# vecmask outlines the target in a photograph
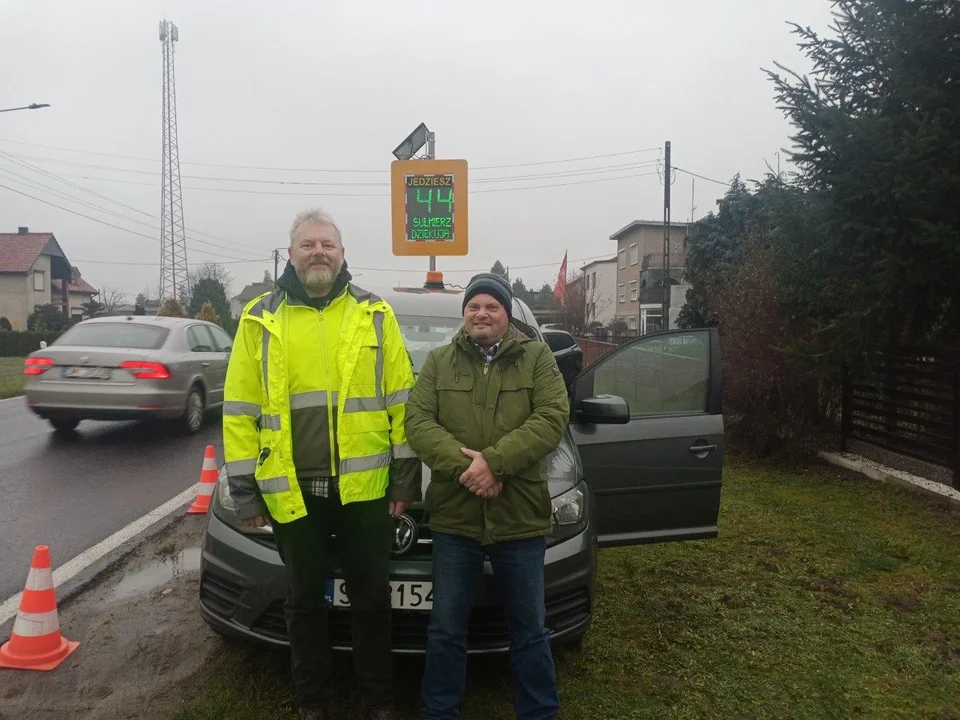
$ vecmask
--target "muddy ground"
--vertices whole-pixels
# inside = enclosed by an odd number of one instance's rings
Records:
[[[56,669],[50,672],[0,670],[0,720],[62,720],[69,717],[96,720],[170,718],[220,664],[244,650],[212,632],[200,617],[198,609],[199,552],[204,516],[186,516],[155,536],[92,582],[85,590],[59,605],[61,630],[67,639],[81,642],[80,647]]]

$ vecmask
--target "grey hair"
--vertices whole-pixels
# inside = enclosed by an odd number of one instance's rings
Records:
[[[299,226],[305,222],[311,222],[320,225],[332,227],[336,232],[340,243],[342,246],[342,237],[340,229],[331,216],[320,208],[315,208],[298,213],[294,220],[289,232],[290,242],[292,248],[294,241],[296,232]]]

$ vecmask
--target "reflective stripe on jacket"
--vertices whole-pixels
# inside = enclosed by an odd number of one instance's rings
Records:
[[[384,300],[351,284],[321,311],[279,289],[250,302],[241,317],[227,373],[223,419],[224,452],[231,493],[241,518],[268,512],[278,522],[288,522],[307,515],[297,477],[339,476],[340,497],[343,504],[383,497],[389,489],[390,500],[419,500],[421,466],[406,442],[404,427],[406,401],[414,382],[411,364],[393,311]]]

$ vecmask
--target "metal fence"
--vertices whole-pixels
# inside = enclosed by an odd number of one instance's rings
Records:
[[[960,489],[960,361],[957,357],[918,349],[896,349],[870,356],[861,368],[844,367],[842,380],[841,449],[847,451],[848,440],[861,440],[890,451],[950,469],[953,473],[953,486]]]

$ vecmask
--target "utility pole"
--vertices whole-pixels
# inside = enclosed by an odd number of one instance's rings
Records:
[[[694,221],[694,216],[696,207],[695,204],[695,178],[691,177],[691,210],[689,223],[691,226]]]
[[[427,151],[426,149],[425,159],[431,160],[436,158],[435,149],[435,133],[429,130],[427,133]],[[431,255],[429,258],[429,271],[436,271],[436,256]]]
[[[278,249],[274,249],[273,256],[274,254],[274,284],[276,285],[278,278],[278,271],[279,259],[280,255]]]
[[[670,291],[670,210],[671,166],[671,142],[666,140],[664,152],[665,160],[664,183],[664,234],[663,257],[663,277],[662,286],[663,290],[662,301],[662,311],[661,330],[669,329]]]

